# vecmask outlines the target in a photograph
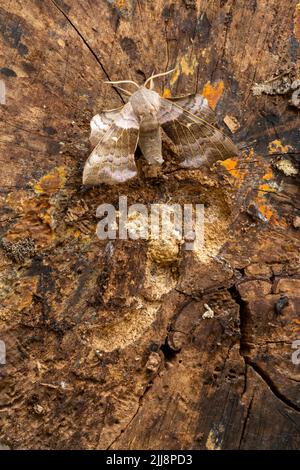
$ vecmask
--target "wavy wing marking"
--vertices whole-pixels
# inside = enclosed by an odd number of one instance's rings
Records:
[[[123,106],[113,110],[104,112],[100,114],[96,114],[92,119],[90,123],[91,131],[89,139],[93,148],[100,140],[113,123],[116,118],[121,111]]]
[[[159,121],[163,129],[174,144],[176,152],[184,159],[180,166],[186,167],[197,168],[204,166],[210,166],[213,162],[237,155],[238,151],[233,142],[218,129],[215,126],[216,124],[214,112],[209,108],[207,100],[203,96],[199,95],[191,95],[185,98],[181,98],[168,100],[161,98],[161,106],[159,114]]]
[[[134,153],[137,145],[139,132],[139,124],[133,111],[131,104],[127,103],[118,114],[116,113],[108,118],[107,113],[105,113],[105,120],[100,114],[101,121],[95,115],[92,130],[93,136],[91,141],[96,143],[96,136],[101,138],[90,155],[85,165],[83,173],[83,184],[89,184],[94,185],[102,183],[110,184],[121,183],[133,178],[137,173],[134,157]],[[111,118],[112,124],[108,123]]]

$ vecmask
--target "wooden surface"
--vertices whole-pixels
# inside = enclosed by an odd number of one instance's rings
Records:
[[[89,0],[74,1],[4,0],[0,6],[1,154],[1,293],[0,338],[7,343],[7,365],[0,365],[0,444],[15,449],[300,449],[300,366],[292,363],[292,342],[300,338],[300,297],[299,228],[295,228],[299,214],[299,111],[289,103],[291,93],[253,96],[252,86],[279,76],[291,81],[299,78],[300,10],[295,0],[199,1]],[[132,79],[141,82],[151,74],[177,67],[175,73],[156,83],[165,96],[202,91],[217,112],[219,123],[241,149],[240,157],[216,165],[210,172],[180,170],[165,143],[163,173],[154,179],[146,175],[138,152],[139,178],[120,186],[81,187],[82,168],[90,150],[88,139],[90,118],[97,112],[122,105],[121,96],[102,80]],[[205,247],[197,253],[180,252],[172,264],[168,263],[168,247],[151,246],[145,241],[99,241],[95,235],[97,206],[104,201],[117,205],[119,195],[126,195],[129,202],[196,202],[205,204]],[[278,315],[280,296],[288,297],[288,303]],[[206,303],[214,312],[214,318],[203,318]]]

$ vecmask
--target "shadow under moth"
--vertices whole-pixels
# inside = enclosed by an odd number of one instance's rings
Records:
[[[138,144],[145,159],[149,165],[159,165],[163,164],[162,151],[162,131],[167,135],[174,145],[176,153],[181,159],[180,167],[191,168],[209,167],[213,162],[237,155],[238,151],[233,142],[216,127],[215,114],[209,106],[207,100],[200,93],[181,98],[163,98],[153,90],[153,79],[171,72],[154,75],[146,80],[144,84],[140,86],[131,80],[108,82],[116,86],[122,83],[131,83],[137,87],[137,91],[131,93],[117,86],[121,90],[129,96],[128,102],[120,108],[95,115],[91,121],[91,130],[90,141],[94,148],[85,164],[83,175],[83,184],[96,185],[101,183],[112,184],[121,183],[131,179],[136,176],[137,172],[134,156],[135,151]]]

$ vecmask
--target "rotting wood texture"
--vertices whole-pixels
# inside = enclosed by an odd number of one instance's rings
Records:
[[[299,195],[299,112],[291,100],[292,92],[255,95],[252,89],[255,84],[273,83],[271,79],[294,81],[299,78],[300,6],[297,1],[263,0],[182,1],[104,0],[73,2],[66,0],[4,0],[0,6],[1,224],[1,294],[0,339],[6,342],[7,363],[0,365],[0,444],[18,449],[300,449],[300,366],[292,362],[292,342],[300,338]],[[211,171],[180,169],[166,141],[163,146],[164,166],[156,176],[145,173],[141,153],[135,154],[140,176],[123,185],[86,188],[81,185],[83,165],[90,151],[88,140],[90,119],[95,113],[122,105],[121,93],[102,82],[106,80],[131,79],[141,83],[147,76],[176,67],[175,73],[157,83],[163,96],[185,95],[200,90],[215,110],[220,124],[241,150],[240,155],[216,165]],[[99,241],[95,234],[97,206],[105,201],[118,205],[119,194],[128,196],[128,204],[158,202],[205,203],[205,246],[197,252],[185,252],[149,241]]]

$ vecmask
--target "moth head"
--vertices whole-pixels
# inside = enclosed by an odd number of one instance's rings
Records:
[[[130,98],[130,102],[136,115],[142,120],[147,117],[151,116],[155,116],[160,108],[160,95],[153,90],[146,88],[143,84]]]

